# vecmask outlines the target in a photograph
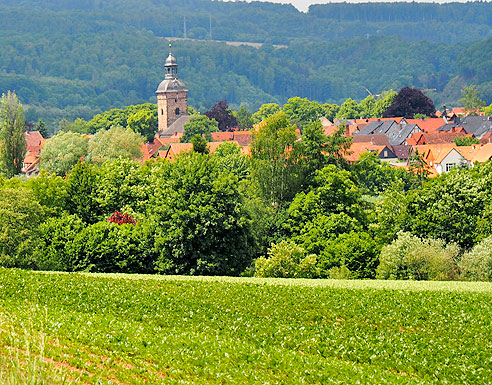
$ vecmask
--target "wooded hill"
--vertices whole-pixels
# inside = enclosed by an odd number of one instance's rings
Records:
[[[97,1],[92,0],[73,2],[66,0],[0,0],[0,91],[14,88],[24,104],[29,106],[27,117],[31,120],[42,118],[49,121],[79,117],[88,119],[98,112],[113,108],[155,100],[154,92],[163,75],[163,63],[168,51],[166,37],[184,37],[184,17],[188,39],[209,39],[212,24],[212,39],[267,43],[260,49],[245,46],[234,47],[218,42],[184,40],[175,42],[174,51],[180,65],[180,75],[190,90],[190,104],[203,111],[222,98],[234,107],[244,104],[252,110],[267,102],[284,103],[289,97],[300,96],[323,102],[341,102],[349,97],[359,100],[367,96],[366,88],[375,94],[391,88],[397,90],[404,86],[437,89],[430,94],[437,106],[457,104],[464,84],[478,84],[483,99],[489,104],[492,100],[492,4],[480,2],[444,5],[411,3],[335,4],[311,6],[309,13],[301,13],[292,6],[266,3],[225,2],[198,0]],[[272,44],[284,44],[289,48],[274,49]]]

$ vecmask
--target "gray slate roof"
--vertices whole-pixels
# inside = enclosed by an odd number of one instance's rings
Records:
[[[443,127],[438,128],[438,131],[445,132],[451,131],[452,129],[457,127],[461,127],[460,125],[453,123],[449,123],[442,126]]]
[[[406,139],[410,137],[412,133],[421,131],[419,127],[415,124],[405,124],[401,125],[395,124],[388,130],[386,134],[391,145],[393,146],[405,144]]]
[[[159,85],[157,91],[156,89],[156,93],[161,93],[179,91],[188,91],[188,90],[185,85],[181,80],[177,79],[164,79]]]
[[[492,131],[492,116],[467,116],[460,120],[459,125],[463,127],[468,134],[472,134],[476,137],[480,139],[485,133]]]
[[[380,127],[384,122],[380,121],[373,121],[361,129],[356,135],[371,135],[375,133],[376,129]]]
[[[386,135],[391,146],[400,145],[404,144],[406,139],[412,135],[412,133],[422,131],[416,124],[398,124],[394,121],[384,121],[382,122],[373,122],[366,126],[358,133],[355,135]]]
[[[170,126],[165,130],[163,131],[159,131],[158,133],[160,138],[168,138],[173,136],[177,133],[184,133],[184,125],[190,121],[191,116],[189,115],[182,115]]]

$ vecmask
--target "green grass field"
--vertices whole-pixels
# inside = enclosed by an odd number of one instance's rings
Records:
[[[155,384],[318,384],[341,383],[346,384],[425,383],[492,384],[492,284],[487,283],[249,279],[245,278],[210,278],[40,273],[0,269],[0,384],[70,384]]]

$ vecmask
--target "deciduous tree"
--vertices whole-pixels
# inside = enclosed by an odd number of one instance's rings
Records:
[[[350,98],[348,98],[341,106],[336,116],[337,119],[351,119],[360,118],[361,113],[360,112],[359,106],[356,101]]]
[[[459,101],[464,107],[467,113],[470,114],[476,115],[480,108],[484,107],[485,103],[479,96],[479,91],[475,85],[471,85],[463,88],[461,92],[463,96]]]
[[[41,161],[40,168],[52,173],[56,173],[57,175],[64,176],[76,165],[79,160],[87,155],[88,151],[88,141],[86,137],[80,134],[69,132],[62,132],[52,137],[44,146],[40,156]]]
[[[10,187],[2,186],[0,180],[0,266],[9,267],[31,268],[35,267],[34,260],[32,255],[35,245],[37,229],[43,218],[43,210],[30,191],[21,187]]]
[[[404,86],[395,97],[392,103],[384,113],[382,117],[399,117],[414,118],[415,114],[422,114],[428,116],[434,116],[436,110],[434,104],[430,98],[425,95],[422,91]]]
[[[183,135],[180,140],[181,143],[190,143],[192,138],[196,135],[205,136],[206,140],[212,142],[212,137],[211,133],[218,131],[218,124],[215,119],[211,119],[204,115],[195,115],[191,117],[189,122],[184,125],[184,131]]]
[[[259,188],[260,194],[267,202],[278,205],[282,205],[292,199],[298,191],[302,179],[300,173],[298,158],[299,152],[296,148],[300,145],[297,141],[296,129],[288,120],[284,112],[280,111],[259,123],[251,144],[252,157],[251,170],[253,180]]]
[[[121,158],[132,159],[138,159],[142,157],[142,147],[144,139],[140,134],[136,133],[130,128],[123,128],[119,126],[110,128],[109,130],[101,130],[93,137],[89,140],[88,147],[88,159],[92,162],[100,164],[108,160]]]
[[[169,274],[229,275],[239,275],[250,263],[255,252],[255,244],[251,234],[249,217],[244,209],[242,196],[239,192],[237,177],[220,166],[216,157],[195,153],[179,156],[169,169],[170,173],[166,179],[157,186],[154,192],[152,213],[157,224],[156,249],[161,251],[156,266],[159,272]]]
[[[228,106],[227,101],[221,100],[208,111],[205,112],[205,114],[208,118],[217,120],[219,131],[227,131],[232,129],[238,127],[238,122],[236,118],[231,111]]]
[[[238,122],[239,126],[241,130],[250,130],[253,126],[254,122],[252,116],[252,112],[247,109],[244,105],[241,105],[238,111],[235,111],[234,114]]]
[[[15,93],[8,91],[7,94],[3,94],[0,103],[0,165],[7,177],[11,177],[21,173],[26,150],[25,127],[25,121],[23,108]]]
[[[275,114],[281,110],[281,107],[276,103],[268,103],[262,105],[257,112],[255,112],[252,116],[254,124],[258,124],[259,123],[270,116]]]

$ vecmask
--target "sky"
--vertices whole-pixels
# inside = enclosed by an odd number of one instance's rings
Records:
[[[314,4],[321,4],[333,2],[341,2],[346,1],[351,3],[366,2],[380,2],[384,1],[386,2],[409,1],[413,0],[347,0],[332,0],[334,1],[326,0],[253,0],[256,1],[270,2],[277,3],[292,4],[298,9],[303,12],[307,12],[309,5]],[[454,0],[419,0],[417,2],[435,2],[440,3],[452,1]],[[453,1],[466,1],[464,0],[455,0]],[[223,0],[226,1],[236,1],[234,0]],[[249,2],[252,0],[248,0]]]

